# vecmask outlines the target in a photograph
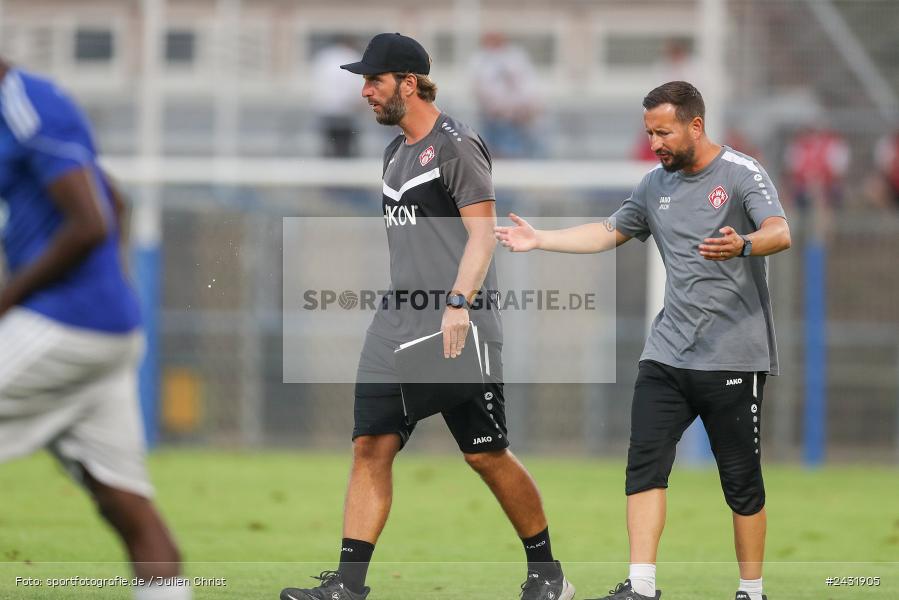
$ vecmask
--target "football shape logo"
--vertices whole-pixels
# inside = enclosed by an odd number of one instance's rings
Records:
[[[419,161],[421,166],[425,166],[435,158],[436,154],[433,145],[431,145],[421,153],[419,157]]]
[[[729,197],[726,191],[723,187],[719,185],[709,194],[708,199],[713,208],[718,209],[726,203]]]

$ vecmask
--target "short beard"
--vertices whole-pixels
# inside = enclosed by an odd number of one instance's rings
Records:
[[[664,170],[668,172],[676,172],[691,166],[695,163],[695,148],[691,147],[683,151],[676,153],[671,152],[672,159],[670,164],[661,163]]]
[[[400,93],[400,87],[397,83],[394,93],[388,101],[382,106],[382,110],[380,114],[376,114],[376,119],[379,124],[390,126],[398,125],[406,113],[406,106]]]

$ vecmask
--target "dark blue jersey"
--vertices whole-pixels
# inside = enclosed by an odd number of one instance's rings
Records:
[[[97,163],[96,151],[88,121],[71,99],[51,82],[17,69],[10,69],[0,84],[0,234],[9,270],[13,274],[26,267],[43,253],[63,222],[64,216],[54,203],[47,190],[54,181],[75,169],[87,169],[93,179],[96,198],[107,224],[107,236],[103,243],[92,250],[87,257],[59,279],[30,295],[21,305],[67,325],[112,333],[128,332],[139,326],[140,319],[137,299],[123,272],[119,254],[119,236],[110,189]]]

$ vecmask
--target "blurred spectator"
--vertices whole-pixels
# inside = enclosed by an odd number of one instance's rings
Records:
[[[893,133],[881,138],[875,148],[875,160],[883,187],[883,192],[880,196],[881,201],[878,203],[882,206],[899,209],[899,129]]]
[[[692,84],[698,89],[703,90],[702,71],[694,54],[690,41],[683,38],[670,38],[665,43],[663,57],[654,65],[654,76],[658,85],[670,81],[686,81]]]
[[[652,162],[657,162],[658,158],[652,150],[649,140],[645,132],[642,132],[638,137],[633,147],[631,155],[632,159],[637,161]]]
[[[503,34],[494,32],[483,35],[480,49],[472,58],[473,86],[480,113],[481,129],[490,150],[495,158],[517,158],[534,157],[540,154],[535,129],[536,122],[541,112],[541,104],[539,84],[531,59],[523,48],[509,44]]]
[[[850,162],[850,150],[846,141],[839,133],[819,128],[806,128],[799,131],[787,147],[785,169],[792,192],[792,196],[799,208],[804,209],[814,206],[818,208],[838,209],[842,206],[844,181]]]
[[[753,157],[758,163],[765,165],[765,161],[761,150],[740,128],[732,127],[727,129],[724,140],[725,145],[739,152]]]
[[[345,158],[358,156],[359,152],[357,141],[358,117],[365,104],[362,99],[361,92],[363,81],[360,77],[338,67],[342,64],[358,61],[359,50],[354,47],[353,40],[347,37],[336,37],[334,43],[319,50],[313,58],[311,67],[313,87],[313,99],[322,141],[322,152],[324,156]]]

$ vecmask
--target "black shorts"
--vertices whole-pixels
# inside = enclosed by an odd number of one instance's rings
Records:
[[[397,433],[403,447],[415,429],[415,423],[408,423],[404,414],[399,381],[394,362],[394,344],[373,334],[367,334],[360,359],[355,388],[354,421],[353,439],[361,436]],[[490,368],[482,397],[459,405],[441,414],[462,453],[478,453],[506,449],[509,445],[507,434],[502,377],[501,344],[487,342]]]
[[[699,415],[707,432],[718,467],[723,491],[729,506],[738,514],[751,515],[762,509],[765,498],[760,458],[761,410],[766,375],[762,373],[726,371],[704,371],[676,368],[649,360],[640,361],[632,407],[631,437],[628,458],[626,491],[628,495],[651,489],[668,487],[668,479],[675,457],[675,446],[688,426]]]

